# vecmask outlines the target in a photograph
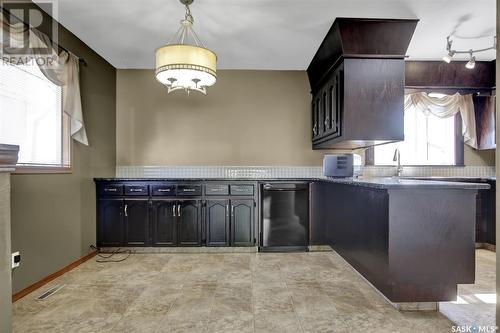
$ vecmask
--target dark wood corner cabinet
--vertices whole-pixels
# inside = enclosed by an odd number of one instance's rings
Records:
[[[404,60],[405,54],[418,21],[413,20],[364,19],[346,18],[337,18],[318,50],[307,70],[312,94],[312,139],[313,149],[355,149],[404,139],[404,117],[403,110],[405,69]]]
[[[208,181],[202,182],[186,181],[129,180],[109,179],[95,179],[97,195],[97,247],[156,247],[179,246],[255,246],[257,197],[257,184],[253,182],[223,181]]]

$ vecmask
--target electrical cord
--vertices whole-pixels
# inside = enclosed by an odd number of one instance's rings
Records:
[[[134,252],[131,250],[121,250],[121,248],[119,248],[106,255],[101,254],[100,250],[96,247],[94,245],[90,245],[90,248],[94,250],[98,251],[97,256],[102,259],[98,259],[95,261],[99,263],[122,262],[128,259]],[[127,254],[127,256],[123,258],[117,259],[109,259],[118,254]]]

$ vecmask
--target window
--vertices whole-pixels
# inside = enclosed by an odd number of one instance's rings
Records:
[[[69,118],[62,111],[62,88],[56,85],[46,78],[36,64],[33,62],[28,64],[18,65],[0,64],[0,143],[15,144],[20,146],[18,165],[21,169],[26,168],[35,170],[70,168],[70,149]]]
[[[455,133],[455,117],[444,118],[440,118],[432,114],[426,114],[411,107],[410,109],[405,111],[404,122],[405,141],[375,147],[374,152],[374,159],[375,165],[394,165],[398,163],[392,160],[396,149],[400,149],[401,161],[401,165],[456,165],[455,147],[457,143]]]

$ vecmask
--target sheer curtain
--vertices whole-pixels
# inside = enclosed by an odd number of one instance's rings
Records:
[[[30,28],[23,23],[10,24],[2,13],[0,16],[0,24],[2,37],[0,40],[0,45],[4,53],[13,55],[9,60],[15,63],[19,61],[27,62],[28,59],[43,60],[36,62],[43,74],[51,81],[55,84],[62,87],[63,95],[63,111],[70,117],[70,123],[71,137],[82,144],[89,145],[83,118],[81,102],[79,75],[79,59],[75,55],[63,50],[59,52],[48,36],[36,30]],[[11,47],[4,47],[3,41],[6,36],[10,39],[10,43]],[[23,42],[26,35],[29,39],[29,43]],[[23,48],[23,52],[18,51]]]
[[[404,108],[406,110],[413,106],[418,110],[426,114],[430,113],[440,118],[446,118],[455,116],[459,112],[462,119],[462,132],[464,139],[464,143],[476,149],[477,149],[477,142],[476,127],[473,100],[471,95],[461,95],[457,93],[453,95],[446,95],[442,97],[432,97],[424,92],[410,94],[405,96],[405,103]]]

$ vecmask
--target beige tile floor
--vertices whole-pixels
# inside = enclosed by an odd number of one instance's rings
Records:
[[[440,303],[440,311],[458,325],[466,325],[471,326],[475,325],[482,326],[495,326],[496,296],[496,253],[482,249],[476,250],[476,280],[474,285],[458,285],[458,296],[457,301]]]
[[[334,252],[315,252],[311,253],[279,254],[262,253],[200,254],[137,254],[120,263],[98,263],[94,260],[89,261],[14,304],[14,332],[244,332],[451,332],[452,322],[439,312],[399,312],[390,305]],[[34,298],[51,286],[64,283],[65,287],[45,301],[35,301]]]

